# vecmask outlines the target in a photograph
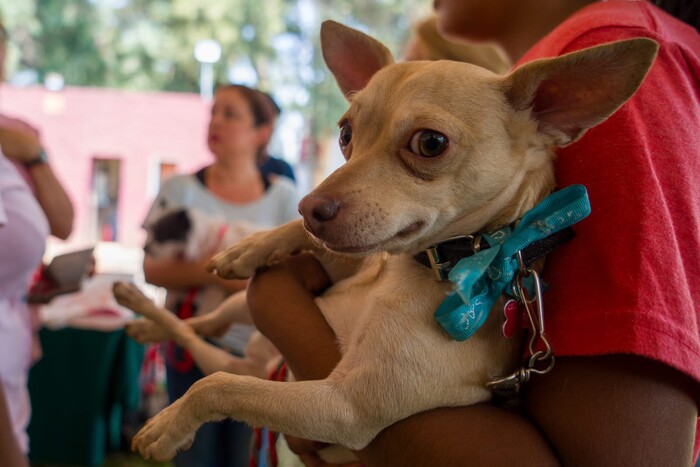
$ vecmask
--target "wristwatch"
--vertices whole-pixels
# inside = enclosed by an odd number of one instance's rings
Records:
[[[42,147],[37,157],[33,159],[24,162],[23,165],[28,168],[39,164],[47,164],[48,162],[48,157],[46,152]]]

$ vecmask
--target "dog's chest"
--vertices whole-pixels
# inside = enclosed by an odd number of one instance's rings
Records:
[[[450,287],[434,281],[430,270],[419,265],[410,257],[379,257],[369,262],[360,272],[335,284],[322,296],[315,300],[338,339],[343,354],[349,342],[359,340],[370,325],[377,326],[380,321],[411,321],[420,326],[438,327],[431,317]]]

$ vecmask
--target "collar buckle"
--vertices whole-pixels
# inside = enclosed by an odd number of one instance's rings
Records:
[[[468,240],[472,247],[472,251],[475,253],[479,251],[479,245],[476,244],[481,242],[481,236],[477,235],[478,239],[472,235],[459,235],[457,236],[451,237],[439,243],[429,246],[425,251],[429,260],[430,266],[433,271],[435,280],[439,282],[443,282],[448,280],[448,274],[454,265],[453,261],[449,259],[443,260],[440,255],[439,248],[441,245],[458,240]]]

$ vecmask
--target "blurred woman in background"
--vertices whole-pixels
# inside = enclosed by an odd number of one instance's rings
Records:
[[[273,227],[298,218],[298,196],[292,181],[286,177],[269,177],[261,172],[258,166],[259,157],[264,154],[274,128],[275,115],[271,113],[264,93],[237,84],[219,88],[215,94],[207,136],[208,147],[214,158],[213,163],[192,174],[176,175],[165,181],[144,222],[147,225],[172,208],[195,209],[231,222],[244,221],[264,227]],[[144,271],[147,282],[167,288],[166,307],[183,318],[212,311],[199,309],[195,291],[204,286],[218,286],[232,293],[247,287],[247,281],[224,280],[206,272],[204,267],[211,257],[205,257],[193,262],[175,258],[158,260],[146,253],[144,260]],[[231,421],[207,424],[198,431],[192,448],[177,455],[174,462],[177,467],[240,467],[248,465],[251,430],[244,424]],[[188,354],[171,343],[166,359],[168,391],[171,403],[177,399],[197,380],[203,376]],[[219,343],[232,353],[241,357],[253,327],[233,326]]]

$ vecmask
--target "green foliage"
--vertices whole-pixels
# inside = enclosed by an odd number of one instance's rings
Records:
[[[198,92],[199,65],[193,57],[194,44],[201,39],[215,39],[222,44],[222,58],[215,68],[217,83],[228,83],[227,70],[238,61],[246,58],[259,75],[259,88],[285,96],[281,103],[285,109],[296,109],[306,115],[311,136],[316,139],[335,131],[335,123],[346,105],[321,59],[318,35],[321,20],[334,19],[379,37],[398,56],[410,32],[410,23],[429,11],[431,2],[426,0],[41,0],[0,0],[0,6],[11,41],[6,76],[23,69],[35,70],[40,80],[49,72],[59,72],[64,76],[66,85],[95,86],[143,90]],[[314,20],[309,21],[309,10]]]
[[[201,39],[215,39],[222,44],[222,60],[216,69],[218,82],[226,82],[226,68],[242,56],[250,57],[253,64],[262,67],[275,53],[269,45],[270,37],[281,31],[282,21],[272,13],[281,2],[277,0],[266,0],[266,8],[253,8],[253,2],[244,0],[230,1],[188,0],[132,0],[122,8],[112,11],[114,20],[109,30],[114,66],[106,84],[112,87],[197,92],[199,67],[193,56],[194,45]],[[240,36],[242,30],[255,31],[252,38]]]
[[[317,0],[322,20],[331,19],[361,30],[380,40],[391,50],[395,57],[401,57],[404,45],[410,36],[412,23],[430,12],[431,1],[418,0]],[[332,76],[325,66],[321,56],[318,30],[320,23],[309,38],[314,45],[314,68],[321,78],[315,82],[307,83],[313,96],[310,122],[311,132],[318,139],[325,137],[328,133],[337,131],[336,123],[347,105],[338,89]]]
[[[94,83],[104,82],[107,71],[107,64],[101,56],[95,38],[98,34],[95,8],[90,2],[65,2],[61,0],[37,0],[36,17],[41,26],[33,35],[35,52],[31,62],[27,60],[26,65],[39,70],[40,79],[48,72],[54,70],[61,70],[65,80],[72,84],[85,86]]]

